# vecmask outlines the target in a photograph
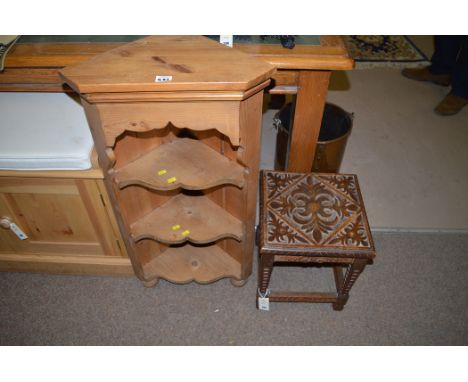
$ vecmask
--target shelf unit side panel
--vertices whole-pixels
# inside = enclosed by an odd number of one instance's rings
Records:
[[[220,133],[216,130],[209,130],[205,131],[193,131],[192,133],[195,138],[202,142],[216,151],[230,159],[230,160],[237,161],[237,154],[238,146],[233,146],[230,141],[228,137]]]
[[[137,277],[141,279],[143,276],[143,271],[141,263],[136,257],[136,252],[134,243],[127,234],[129,229],[122,216],[122,212],[119,201],[117,197],[117,191],[115,185],[112,181],[109,173],[115,163],[115,159],[110,148],[114,143],[110,147],[106,145],[106,141],[102,125],[102,117],[96,105],[88,103],[83,98],[82,101],[90,129],[98,156],[98,160],[104,174],[104,185],[111,203],[117,223],[119,229],[126,248],[127,253],[131,261],[133,269]]]
[[[142,156],[163,144],[170,142],[176,137],[176,132],[174,127],[170,125],[166,125],[164,128],[151,130],[144,132],[125,131],[122,135],[118,136],[113,149],[116,161],[115,163],[114,170],[117,170],[136,160]]]
[[[141,219],[169,201],[172,198],[178,194],[179,190],[165,191],[150,190],[139,186],[130,186],[120,190],[117,185],[113,183],[114,192],[115,192],[121,214],[125,222],[126,229],[128,234],[131,224]]]
[[[241,102],[240,117],[240,146],[238,152],[238,160],[248,168],[245,174],[245,186],[240,196],[239,192],[231,187],[226,187],[226,210],[244,222],[244,239],[241,246],[231,242],[227,249],[231,256],[239,260],[242,265],[242,279],[246,279],[252,273],[252,265],[254,245],[256,212],[258,187],[262,117],[263,92],[260,92]]]

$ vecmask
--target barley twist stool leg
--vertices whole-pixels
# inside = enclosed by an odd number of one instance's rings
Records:
[[[268,288],[269,283],[271,275],[273,269],[274,259],[274,255],[270,255],[260,254],[259,261],[259,270],[258,285],[259,291],[263,294],[265,294]]]
[[[349,293],[352,287],[360,274],[364,269],[368,261],[360,259],[356,259],[348,268],[344,277],[343,283],[341,287],[338,291],[337,300],[333,305],[333,310],[342,310],[347,301],[349,297]]]

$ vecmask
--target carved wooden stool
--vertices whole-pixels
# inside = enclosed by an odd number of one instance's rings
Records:
[[[259,268],[258,289],[260,309],[269,309],[262,304],[269,301],[280,302],[318,302],[333,303],[333,309],[342,310],[349,297],[350,289],[367,264],[371,263],[376,254],[356,176],[348,174],[333,174],[311,173],[307,174],[272,171],[262,171],[260,179],[260,219],[258,235],[259,257]],[[337,293],[272,292],[268,289],[271,273],[276,262],[301,263],[323,263],[333,265]],[[346,268],[344,275],[342,268]]]

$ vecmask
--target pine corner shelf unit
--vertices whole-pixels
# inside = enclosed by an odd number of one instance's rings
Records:
[[[105,182],[135,274],[147,286],[154,286],[160,278],[175,283],[199,282],[208,283],[228,277],[234,285],[243,285],[251,273],[254,241],[263,92],[275,69],[268,63],[200,36],[151,36],[95,56],[89,60],[61,70],[61,77],[81,96],[105,178]],[[171,79],[159,83],[158,78]]]

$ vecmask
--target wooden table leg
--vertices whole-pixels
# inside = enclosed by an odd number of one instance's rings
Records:
[[[271,275],[273,269],[274,259],[274,255],[265,255],[260,254],[259,258],[258,285],[259,290],[261,294],[265,294],[268,288],[269,283]]]
[[[353,263],[348,267],[343,282],[337,281],[337,285],[340,285],[337,295],[337,301],[333,305],[333,310],[342,310],[347,301],[349,297],[349,293],[351,289],[358,277],[362,272],[367,264],[367,260],[363,259],[355,259]],[[335,268],[335,277],[336,279],[337,272],[342,270]]]
[[[320,129],[330,76],[331,71],[321,71],[303,70],[299,72],[299,82],[294,119],[293,123],[289,158],[287,168],[291,172],[311,172],[314,157]]]

